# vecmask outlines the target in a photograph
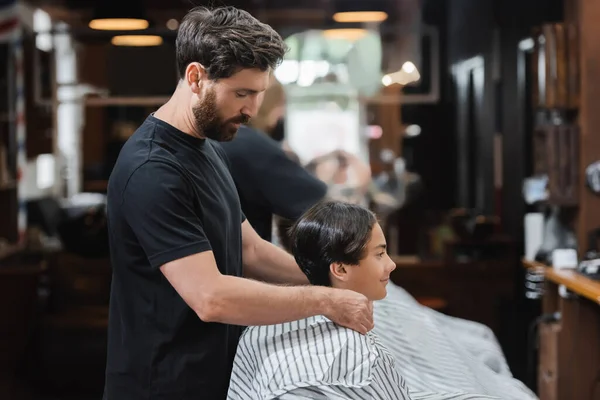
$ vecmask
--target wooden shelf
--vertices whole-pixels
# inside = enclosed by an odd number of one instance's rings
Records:
[[[571,269],[556,269],[542,263],[522,259],[523,266],[527,269],[536,269],[541,271],[544,275],[545,279],[560,285],[563,285],[571,291],[600,305],[600,281],[593,280]]]
[[[600,282],[592,280],[572,270],[562,270],[551,268],[547,268],[545,271],[545,278],[557,284],[563,285],[573,292],[586,298],[600,305]]]

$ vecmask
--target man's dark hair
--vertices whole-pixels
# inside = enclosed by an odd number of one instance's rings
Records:
[[[322,201],[311,208],[294,224],[290,232],[292,254],[312,285],[331,286],[329,271],[331,263],[341,263],[349,265],[358,265],[360,260],[364,258],[366,247],[370,239],[373,227],[377,221],[373,212],[361,206],[337,201]]]
[[[216,80],[229,77],[242,69],[256,68],[262,71],[276,68],[283,58],[286,51],[286,46],[280,35],[268,25],[260,22],[246,11],[231,7],[220,7],[212,9],[204,7],[197,7],[188,12],[181,22],[176,40],[176,54],[178,74],[180,79],[184,77],[187,66],[193,62],[198,62],[204,66],[210,79]]]

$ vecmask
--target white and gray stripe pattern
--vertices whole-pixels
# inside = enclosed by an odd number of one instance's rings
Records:
[[[410,400],[405,383],[395,369],[393,358],[378,341],[374,334],[362,335],[351,330],[339,327],[324,317],[318,316],[299,321],[271,326],[249,327],[241,337],[234,363],[228,396],[229,400],[288,399],[357,399]]]
[[[393,355],[400,375],[405,379],[410,390],[411,397],[417,398],[416,391],[434,393],[446,392],[472,393],[493,396],[508,400],[528,400],[537,399],[536,395],[523,384],[512,376],[500,347],[490,329],[482,324],[451,317],[420,305],[408,292],[390,282],[387,297],[374,305],[375,328],[373,330]],[[436,397],[425,397],[429,400]]]
[[[303,399],[436,400],[480,400],[485,399],[532,400],[537,398],[526,386],[512,377],[501,350],[490,329],[480,324],[449,317],[422,306],[407,292],[390,283],[387,298],[374,304],[375,330],[366,336],[338,326],[321,316],[279,325],[248,328],[241,337],[234,363],[228,396],[228,400],[299,400]]]

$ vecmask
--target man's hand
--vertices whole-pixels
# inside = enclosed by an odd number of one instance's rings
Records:
[[[373,304],[364,295],[350,290],[333,290],[329,295],[329,303],[327,311],[324,315],[335,323],[342,326],[352,329],[360,333],[365,334],[374,328],[373,316]]]

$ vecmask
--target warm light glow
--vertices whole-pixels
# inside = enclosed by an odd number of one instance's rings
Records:
[[[169,19],[166,24],[167,28],[171,30],[176,30],[178,27],[179,26],[179,22],[175,19]]]
[[[416,69],[416,67],[412,62],[408,61],[402,65],[402,70],[409,74],[412,74]]]
[[[50,15],[41,9],[36,9],[33,14],[33,29],[37,34],[35,37],[36,43],[36,47],[41,50],[47,52],[51,50],[53,46],[52,25],[52,21]]]
[[[531,50],[535,47],[535,43],[533,39],[532,38],[528,38],[519,42],[519,49],[523,51],[527,51]]]
[[[421,133],[421,128],[419,125],[413,124],[406,127],[405,132],[406,136],[410,137],[414,137],[420,135]]]
[[[365,29],[355,28],[345,28],[343,29],[329,29],[322,32],[324,36],[329,39],[342,39],[350,41],[355,41],[360,39],[366,36],[367,32]]]
[[[376,22],[380,22],[385,21],[388,17],[387,13],[380,11],[358,11],[354,12],[339,12],[334,14],[333,18],[336,22],[343,23]]]
[[[89,26],[91,29],[100,30],[113,30],[117,31],[134,30],[142,30],[148,28],[149,24],[147,20],[142,19],[126,18],[107,18],[105,19],[95,19],[90,21]]]
[[[402,85],[407,85],[411,83],[419,81],[420,77],[420,74],[413,62],[407,61],[403,65],[399,71],[385,75],[382,79],[382,83],[385,87],[395,83]]]
[[[379,139],[382,137],[383,131],[381,126],[377,125],[370,125],[368,126],[367,127],[367,134],[369,139],[373,139],[374,140]]]
[[[163,39],[159,36],[149,35],[120,35],[112,38],[111,43],[116,46],[157,46],[163,43]]]
[[[36,160],[36,185],[38,189],[42,190],[50,188],[54,185],[55,179],[54,173],[55,169],[55,159],[53,154],[40,154]]]

